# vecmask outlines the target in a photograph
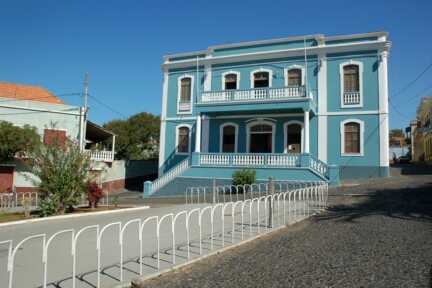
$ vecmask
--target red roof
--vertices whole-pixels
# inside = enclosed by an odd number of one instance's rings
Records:
[[[59,104],[64,104],[64,102],[46,89],[41,87],[28,85],[19,84],[4,82],[0,82],[0,97],[10,98],[14,99],[23,100],[28,100]]]

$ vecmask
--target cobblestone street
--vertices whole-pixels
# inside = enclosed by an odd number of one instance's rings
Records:
[[[266,236],[257,241],[243,245],[238,248],[201,261],[176,271],[148,281],[146,287],[431,287],[432,247],[432,177],[428,175],[411,175],[371,181],[359,185],[341,188],[331,191],[328,211],[307,221]]]

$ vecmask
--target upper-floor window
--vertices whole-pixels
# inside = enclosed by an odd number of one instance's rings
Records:
[[[181,113],[190,113],[192,107],[191,102],[192,102],[193,88],[193,77],[188,75],[187,75],[180,77],[178,80],[178,112]]]
[[[234,73],[228,73],[230,74],[225,74],[224,79],[224,90],[233,90],[238,89],[237,85],[238,79],[238,75]]]
[[[355,156],[359,156],[363,155],[363,122],[359,120],[346,120],[341,123],[341,149],[342,155]]]
[[[294,69],[289,69],[287,75],[288,79],[288,86],[301,86],[302,84],[302,70],[298,68],[292,68]]]
[[[186,126],[180,126],[178,127],[177,128],[177,137],[176,142],[177,140],[176,150],[177,154],[188,154],[190,151],[190,127]]]
[[[255,72],[253,75],[253,88],[259,88],[270,87],[270,73],[266,71],[263,71],[259,72]]]
[[[362,107],[362,63],[355,61],[349,61],[341,64],[340,72],[341,76],[341,107]]]
[[[49,145],[56,145],[61,147],[65,147],[67,137],[66,136],[66,131],[64,130],[48,129],[44,129],[44,133],[43,140],[44,144]]]

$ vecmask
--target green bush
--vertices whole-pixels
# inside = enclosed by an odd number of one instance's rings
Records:
[[[256,171],[251,169],[241,169],[243,170],[239,170],[233,173],[232,177],[233,179],[233,185],[239,185],[252,184],[256,182]]]

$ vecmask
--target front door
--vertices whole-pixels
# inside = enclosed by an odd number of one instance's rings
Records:
[[[302,127],[301,125],[297,123],[293,123],[286,126],[287,131],[286,132],[286,138],[287,136],[286,143],[287,143],[286,150],[289,153],[301,153],[302,139]]]
[[[267,133],[265,134],[251,134],[250,143],[250,152],[253,153],[271,153],[272,151],[272,137],[271,133]]]

